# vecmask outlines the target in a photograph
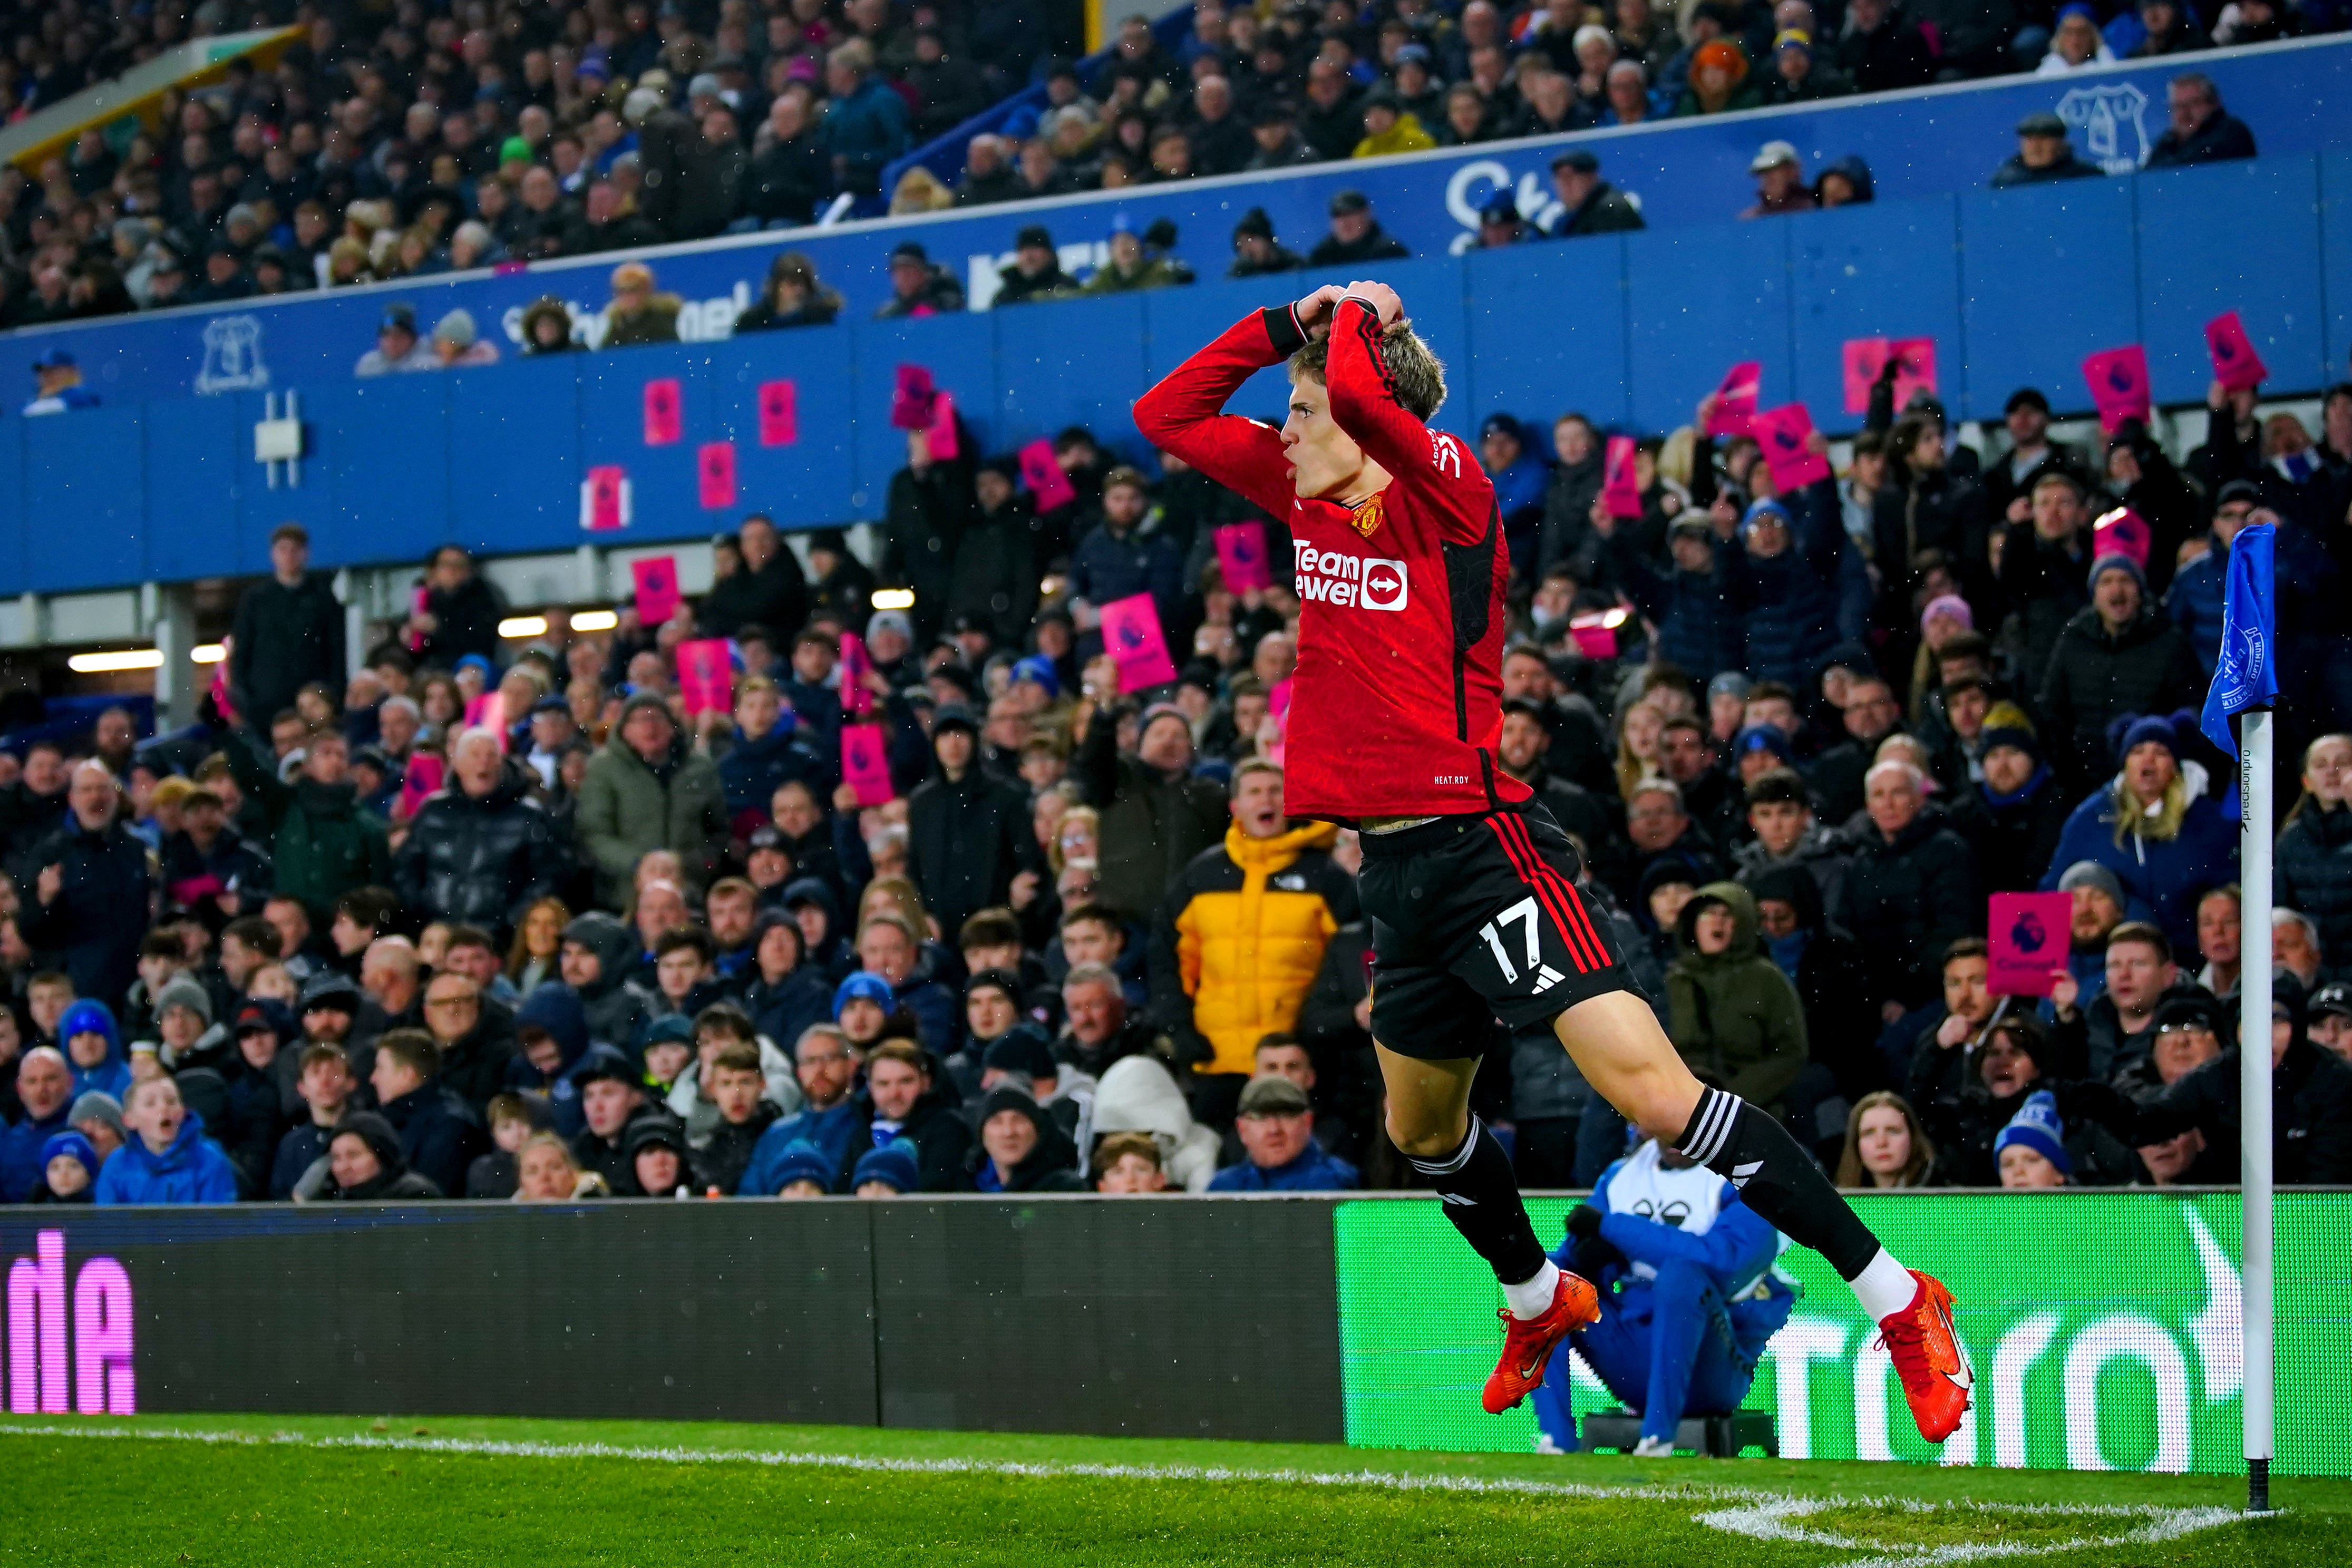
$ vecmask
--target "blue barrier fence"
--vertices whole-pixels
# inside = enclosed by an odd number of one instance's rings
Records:
[[[1296,297],[1307,281],[1294,276],[903,321],[870,322],[391,378],[306,380],[299,388],[310,444],[299,487],[267,489],[249,432],[264,412],[261,392],[117,402],[71,415],[0,422],[0,497],[21,524],[0,534],[0,592],[55,591],[265,570],[268,530],[289,517],[309,526],[322,566],[405,560],[446,539],[506,554],[708,535],[756,506],[793,528],[879,517],[904,442],[887,419],[898,366],[919,362],[954,396],[987,448],[1005,449],[1076,422],[1141,457],[1129,404],[1151,382],[1245,310]],[[2196,402],[2210,380],[2201,324],[2226,308],[2241,311],[2280,392],[2314,390],[2342,375],[2352,337],[2352,150],[2006,192],[1976,191],[1763,222],[1717,224],[1381,267],[1450,370],[1454,392],[1436,423],[1462,434],[1496,408],[1542,421],[1576,407],[1603,423],[1654,433],[1680,424],[1733,361],[1762,360],[1767,403],[1801,398],[1825,429],[1853,428],[1840,386],[1843,343],[1854,336],[1934,337],[1943,393],[1959,417],[1996,417],[2010,390],[2035,383],[2063,411],[2089,407],[2078,368],[2086,352],[2142,341],[2160,402]],[[625,533],[583,535],[580,488],[591,466],[625,468],[635,510]],[[697,466],[702,445],[733,444],[740,505],[705,507]],[[761,387],[792,382],[799,427],[789,444],[761,444]],[[647,444],[646,383],[672,379],[680,393],[681,439]],[[1244,390],[1238,407],[1278,414],[1280,384],[1270,371]]]
[[[1992,170],[2015,149],[2014,124],[2027,112],[2055,111],[2074,126],[2077,154],[2120,174],[2137,169],[2165,127],[2165,82],[2190,66],[2166,61],[1685,120],[1383,160],[1321,165],[1275,176],[1234,177],[712,242],[650,253],[662,286],[685,298],[680,334],[690,340],[722,340],[782,250],[804,252],[856,318],[868,318],[888,297],[887,255],[901,239],[918,239],[982,298],[1023,225],[1044,222],[1065,247],[1065,266],[1091,267],[1116,213],[1140,227],[1165,216],[1180,227],[1179,252],[1202,277],[1221,277],[1230,262],[1229,232],[1244,210],[1263,205],[1284,240],[1304,253],[1326,229],[1328,197],[1350,186],[1369,194],[1384,226],[1421,257],[1459,254],[1474,242],[1477,208],[1498,188],[1510,188],[1530,217],[1554,210],[1548,162],[1564,144],[1591,146],[1611,180],[1641,199],[1653,232],[1724,224],[1754,200],[1747,165],[1759,143],[1772,137],[1792,141],[1811,166],[1856,152],[1873,163],[1880,204],[1980,197]],[[53,343],[76,353],[92,387],[108,402],[302,386],[350,377],[389,300],[409,300],[425,323],[459,306],[511,357],[523,307],[549,293],[567,301],[585,342],[601,341],[613,256],[40,329],[0,338],[30,357]],[[2352,147],[2352,35],[2193,56],[2272,158]],[[2087,228],[2025,284],[2058,287],[2086,271],[2082,246],[2108,260],[2135,243],[2127,229]],[[2218,244],[2260,243],[2261,230],[2226,232],[2202,213],[2196,228]],[[2126,210],[2138,198],[2099,184],[2086,200]],[[1703,274],[1694,306],[1716,302],[1722,283]]]

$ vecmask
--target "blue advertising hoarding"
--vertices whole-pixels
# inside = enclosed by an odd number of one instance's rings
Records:
[[[1099,260],[1114,214],[1140,227],[1165,216],[1179,226],[1178,253],[1204,278],[1224,272],[1231,226],[1250,206],[1265,207],[1283,240],[1303,253],[1323,231],[1329,196],[1350,186],[1368,193],[1383,225],[1423,257],[1463,253],[1474,245],[1477,209],[1496,191],[1513,191],[1524,214],[1540,223],[1557,211],[1547,166],[1562,145],[1588,144],[1601,159],[1604,176],[1639,199],[1654,232],[1727,222],[1753,199],[1746,163],[1764,140],[1790,140],[1811,168],[1854,153],[1870,162],[1881,204],[1932,198],[1969,204],[2014,146],[2013,125],[2027,112],[2054,110],[2073,127],[2077,154],[2117,175],[2137,169],[2165,128],[2165,81],[2188,68],[2205,71],[2254,131],[2265,157],[2352,146],[2352,37],[2336,37],[2198,55],[2193,61],[2118,66],[2053,78],[2029,77],[1382,160],[979,209],[967,213],[751,235],[650,253],[662,287],[685,298],[679,331],[688,341],[720,340],[754,298],[774,256],[798,249],[863,319],[887,298],[887,256],[893,245],[915,238],[964,282],[976,307],[984,307],[1021,225],[1045,223],[1080,274]],[[601,341],[612,256],[37,329],[14,337],[21,344],[64,343],[80,359],[88,383],[110,401],[261,391],[350,376],[387,302],[409,301],[425,325],[462,306],[511,357],[522,307],[550,292],[568,302],[583,341]],[[2188,196],[2183,223],[2230,242]],[[2352,289],[2328,319],[2342,335]],[[1835,243],[1868,247],[1874,236],[1856,232]],[[2330,342],[2326,358],[2340,361],[2345,344]]]

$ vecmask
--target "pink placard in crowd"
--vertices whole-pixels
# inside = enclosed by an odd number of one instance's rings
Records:
[[[438,755],[419,751],[412,754],[407,763],[399,804],[400,816],[404,821],[413,817],[418,806],[428,797],[441,789],[444,779],[444,759]]]
[[[931,373],[927,368],[913,364],[901,364],[897,367],[896,379],[890,411],[890,423],[895,428],[907,430],[926,428],[930,422],[937,391]]]
[[[1605,448],[1603,499],[1611,517],[1620,518],[1639,518],[1643,513],[1641,493],[1635,470],[1636,443],[1631,436],[1612,435],[1608,438]]]
[[[1105,647],[1118,667],[1120,691],[1124,694],[1173,682],[1178,674],[1168,650],[1155,603],[1148,592],[1102,604],[1100,613]]]
[[[758,414],[760,442],[762,446],[793,445],[797,440],[796,383],[789,379],[762,382],[759,389]]]
[[[698,455],[698,500],[704,509],[720,509],[734,507],[737,497],[737,471],[734,447],[732,442],[717,442],[701,444]]]
[[[419,616],[429,613],[430,589],[420,581],[412,590],[412,613]],[[413,631],[406,639],[411,653],[421,653],[425,645],[425,633]]]
[[[583,486],[581,527],[587,531],[614,531],[625,527],[628,520],[629,485],[623,466],[609,465],[591,467]]]
[[[1758,408],[1760,392],[1761,363],[1750,361],[1732,365],[1716,392],[1716,402],[1706,433],[1710,436],[1737,436],[1750,434],[1750,423]]]
[[[498,737],[499,748],[502,753],[508,749],[509,722],[503,691],[495,689],[485,694],[476,704],[470,705],[467,721],[469,726],[485,728]]]
[[[1615,658],[1620,651],[1618,627],[1625,618],[1622,611],[1589,612],[1572,617],[1570,625],[1570,635],[1580,653],[1589,659],[1607,660]]]
[[[1264,523],[1255,520],[1218,527],[1214,531],[1213,541],[1224,585],[1232,592],[1242,593],[1272,586]]]
[[[664,556],[636,559],[631,565],[638,621],[645,626],[656,626],[668,620],[679,608],[681,601],[674,557]]]
[[[644,438],[646,445],[665,445],[678,443],[682,434],[682,412],[680,382],[673,377],[648,381],[644,387]]]
[[[732,671],[730,644],[724,637],[681,642],[677,648],[677,660],[683,710],[689,718],[706,711],[730,711],[732,704]]]
[[[961,454],[952,396],[941,391],[933,400],[933,417],[926,431],[929,452],[934,461],[953,461]]]
[[[1848,340],[1843,346],[1843,394],[1846,413],[1866,413],[1872,388],[1891,359],[1901,358],[1893,386],[1894,407],[1900,412],[1916,391],[1937,392],[1937,377],[1934,339],[1930,338],[1908,339],[1869,338]]]
[[[2127,556],[2145,571],[2147,564],[2151,544],[2151,532],[2148,525],[2139,515],[2126,507],[2120,507],[2098,517],[2094,527],[2094,559],[2118,554]]]
[[[1801,402],[1759,412],[1752,419],[1752,432],[1759,441],[1777,490],[1785,493],[1830,477],[1832,474],[1826,457],[1810,449],[1814,428],[1808,412]]]
[[[240,721],[240,716],[231,698],[228,677],[229,662],[225,658],[215,665],[210,689],[210,694],[219,713],[229,724],[234,725]]]
[[[2082,365],[2104,431],[2111,434],[2126,420],[2147,421],[2152,405],[2145,350],[2137,344],[2089,354]]]
[[[1022,477],[1033,494],[1037,510],[1042,514],[1076,500],[1076,493],[1060,465],[1050,439],[1041,438],[1021,448],[1018,455]]]
[[[2229,310],[2206,324],[2205,335],[2217,379],[2229,390],[2239,391],[2257,387],[2269,374],[2244,327],[2238,310]]]
[[[1260,747],[1265,755],[1278,767],[1286,765],[1287,725],[1293,695],[1293,677],[1285,677],[1268,691],[1268,716],[1275,727],[1274,738]]]
[[[1998,995],[2047,997],[2053,992],[2055,972],[2066,967],[2070,949],[2072,894],[2064,892],[1994,894],[1990,896],[1989,924],[1989,989]]]
[[[864,685],[864,677],[874,666],[861,634],[845,631],[841,636],[839,659],[840,688],[845,712],[859,716],[870,714],[874,704],[874,694]]]
[[[853,789],[860,806],[880,805],[895,798],[887,763],[887,751],[880,724],[845,724],[840,736],[843,779]]]

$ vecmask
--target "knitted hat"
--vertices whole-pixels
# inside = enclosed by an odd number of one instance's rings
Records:
[[[92,1121],[108,1126],[119,1140],[127,1141],[127,1132],[122,1118],[122,1108],[116,1097],[100,1091],[91,1090],[82,1093],[73,1101],[68,1113],[68,1124],[78,1128]]]
[[[66,1131],[52,1134],[41,1146],[39,1158],[44,1168],[58,1155],[70,1155],[83,1166],[90,1180],[95,1181],[101,1163],[91,1143],[79,1132]]]
[[[2144,597],[2148,590],[2146,575],[2139,563],[2127,555],[2118,553],[2101,556],[2094,562],[2087,580],[2087,588],[2095,592],[2101,576],[2110,570],[2121,570],[2129,574]]]
[[[2070,893],[2083,887],[2093,887],[2104,892],[2121,908],[2126,904],[2126,894],[2120,880],[2113,871],[2099,862],[2085,860],[2071,864],[2061,876],[2059,891]]]
[[[862,998],[870,1001],[887,1012],[894,1008],[895,1000],[890,985],[879,976],[862,971],[850,974],[839,985],[833,998],[833,1018],[836,1022],[852,1000]]]
[[[156,992],[154,998],[154,1013],[157,1019],[173,1007],[184,1007],[195,1013],[207,1028],[214,1022],[211,997],[204,986],[184,975],[172,980]]]
[[[1760,724],[1747,726],[1738,733],[1733,743],[1733,754],[1736,759],[1759,751],[1769,751],[1784,765],[1794,766],[1793,749],[1786,734],[1776,726]]]
[[[1049,699],[1058,696],[1060,681],[1058,673],[1052,660],[1042,654],[1034,654],[1016,661],[1012,667],[1012,678],[1014,683],[1027,682],[1042,686]]]
[[[2038,765],[2045,758],[2031,720],[2020,706],[2012,703],[1996,703],[1988,712],[1979,738],[1984,753],[2003,746],[2022,751]]]
[[[881,631],[891,630],[910,643],[913,638],[913,627],[910,618],[901,610],[878,610],[870,614],[866,632],[866,641],[870,644]]]
[[[820,1145],[804,1139],[796,1139],[788,1143],[782,1153],[776,1171],[776,1183],[779,1191],[800,1180],[812,1180],[828,1192],[832,1189],[837,1165]]]
[[[1001,1070],[1026,1079],[1056,1077],[1059,1070],[1044,1032],[1034,1025],[1024,1024],[1012,1029],[989,1046],[982,1058],[983,1069]]]
[[[2146,716],[2135,719],[2125,726],[2116,747],[2117,758],[2126,757],[2141,744],[2162,745],[2178,761],[2180,752],[2179,735],[2171,719],[2163,716]]]
[[[2063,1175],[2072,1175],[2071,1160],[2063,1145],[2063,1129],[2053,1095],[2046,1090],[2029,1094],[2021,1107],[1996,1137],[1995,1157],[2011,1145],[2022,1145],[2042,1155]]]
[[[905,1138],[897,1138],[870,1150],[859,1158],[853,1170],[850,1185],[852,1192],[870,1181],[883,1182],[900,1194],[914,1192],[919,1185],[919,1165],[916,1145]]]
[[[1945,594],[1931,600],[1925,607],[1922,613],[1921,623],[1923,634],[1928,622],[1939,615],[1957,619],[1965,629],[1974,630],[1973,612],[1967,601],[1956,594]]]
[[[385,1175],[396,1175],[406,1169],[398,1135],[386,1118],[375,1113],[361,1111],[346,1113],[335,1129],[336,1136],[347,1133],[359,1136],[374,1156]]]

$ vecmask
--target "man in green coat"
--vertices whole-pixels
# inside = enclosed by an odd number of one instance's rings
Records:
[[[1809,1046],[1801,1002],[1792,984],[1759,947],[1757,907],[1747,890],[1729,881],[1704,885],[1685,906],[1677,924],[1678,955],[1667,968],[1672,1040],[1685,1062],[1751,1104],[1780,1114],[1779,1103],[1809,1061]]]
[[[715,763],[688,747],[662,697],[643,691],[628,699],[613,737],[590,762],[581,789],[576,820],[581,841],[596,865],[599,901],[616,909],[627,904],[637,861],[654,850],[676,852],[688,878],[700,886],[710,875],[729,831],[721,780]]]
[[[351,780],[348,740],[338,731],[322,730],[307,738],[301,768],[291,781],[281,780],[257,747],[267,744],[247,731],[230,736],[222,751],[238,788],[258,805],[269,826],[277,892],[303,900],[315,925],[324,928],[342,895],[362,886],[390,884],[391,861],[386,823],[359,804],[356,786]]]

